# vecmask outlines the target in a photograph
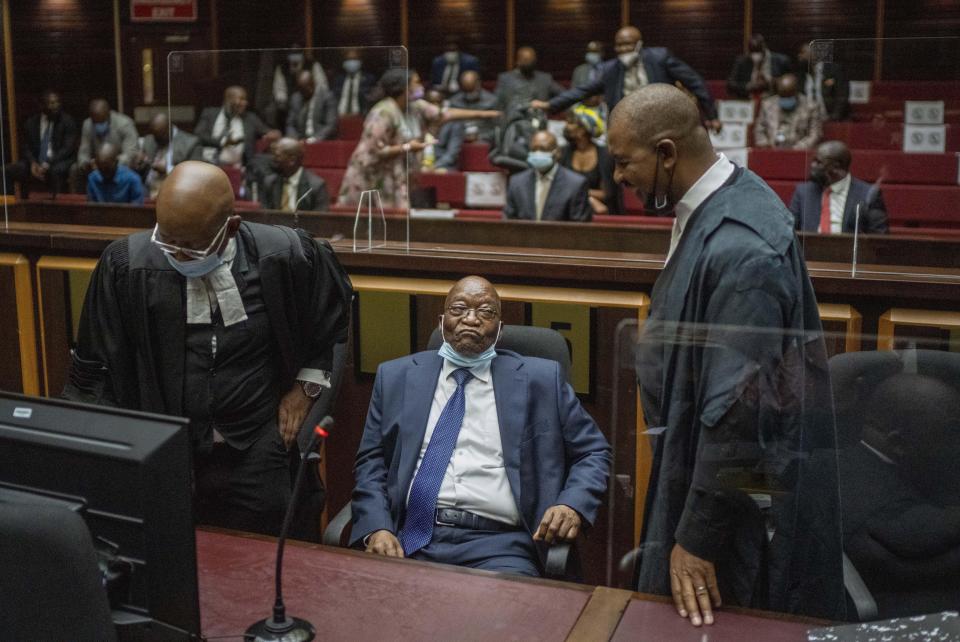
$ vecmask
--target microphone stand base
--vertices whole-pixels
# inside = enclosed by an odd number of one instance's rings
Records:
[[[276,623],[272,616],[255,623],[248,628],[244,635],[245,642],[308,642],[315,639],[316,632],[314,626],[309,622],[300,618],[288,617],[281,623]]]

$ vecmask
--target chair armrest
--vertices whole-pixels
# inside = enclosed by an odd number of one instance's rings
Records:
[[[322,543],[331,546],[342,546],[343,538],[350,525],[352,518],[351,504],[348,502],[329,523],[323,534]]]
[[[877,604],[862,578],[847,555],[843,552],[843,569],[844,585],[847,592],[856,609],[858,620],[864,622],[875,619],[879,613]]]

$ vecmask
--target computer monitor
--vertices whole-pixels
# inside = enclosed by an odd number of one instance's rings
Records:
[[[81,514],[101,555],[101,566],[110,581],[110,600],[116,622],[141,624],[156,631],[170,627],[199,635],[200,625],[196,557],[191,488],[192,452],[186,419],[0,392],[0,501],[61,504]]]

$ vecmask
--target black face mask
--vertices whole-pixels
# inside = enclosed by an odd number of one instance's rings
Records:
[[[810,179],[814,182],[823,186],[827,184],[828,179],[827,178],[826,171],[822,166],[817,168],[811,168],[810,173]]]
[[[535,65],[529,64],[525,65],[518,65],[518,68],[521,73],[526,76],[533,76],[535,69]]]
[[[659,171],[661,160],[661,154],[659,149],[655,149],[657,159],[652,187],[652,193],[648,195],[647,202],[653,204],[654,215],[659,216],[665,216],[672,212],[674,204],[670,202],[670,198],[669,194],[672,186],[673,172],[669,175],[667,187],[662,199],[657,194],[657,182],[659,175]]]

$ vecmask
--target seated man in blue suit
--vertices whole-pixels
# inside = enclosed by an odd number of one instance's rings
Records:
[[[593,212],[589,202],[589,186],[586,177],[558,164],[558,145],[556,137],[548,131],[539,131],[531,137],[527,163],[532,167],[510,177],[504,215],[505,219],[551,220],[560,221],[591,221]]]
[[[602,63],[597,74],[586,84],[572,88],[554,97],[550,101],[533,100],[530,106],[552,112],[560,112],[592,96],[603,94],[610,112],[621,99],[648,84],[663,83],[674,85],[678,83],[697,99],[706,126],[715,131],[721,130],[714,101],[702,77],[686,63],[672,54],[668,49],[660,47],[643,47],[641,32],[636,27],[628,26],[620,29],[615,36],[615,49],[617,57]]]
[[[797,186],[791,200],[790,208],[795,218],[796,229],[807,232],[818,232],[822,234],[841,233],[853,233],[857,225],[857,210],[859,209],[859,232],[873,234],[883,234],[888,232],[887,214],[879,184],[872,185],[849,174],[852,154],[842,141],[826,141],[818,147],[810,169],[810,180]]]
[[[499,294],[487,280],[473,276],[460,280],[448,293],[440,326],[445,340],[439,352],[423,352],[380,365],[355,466],[356,483],[352,503],[352,546],[362,542],[367,552],[533,576],[540,575],[542,564],[536,542],[572,541],[585,526],[593,523],[607,486],[611,457],[610,446],[560,374],[559,363],[495,349],[501,326]]]

